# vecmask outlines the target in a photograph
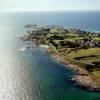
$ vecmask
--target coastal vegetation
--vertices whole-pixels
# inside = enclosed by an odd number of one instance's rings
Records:
[[[78,83],[86,87],[89,87],[89,89],[100,90],[100,33],[94,32],[82,31],[79,29],[69,29],[56,26],[43,27],[35,25],[27,25],[25,26],[26,30],[28,27],[28,31],[26,31],[27,33],[23,36],[19,38],[25,41],[30,41],[37,46],[41,45],[48,45],[49,47],[49,53],[55,55],[56,53],[56,56],[59,55],[58,58],[60,59],[64,59],[63,62],[64,63],[69,62],[74,65],[78,65],[78,70],[81,70],[82,68],[82,71],[80,71],[79,75],[74,78],[73,80],[77,81]],[[87,83],[86,81],[88,80],[89,82]],[[81,79],[82,77],[83,79],[83,80]],[[92,83],[94,84],[91,84]]]

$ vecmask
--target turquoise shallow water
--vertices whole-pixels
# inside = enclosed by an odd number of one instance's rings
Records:
[[[96,13],[90,13],[90,16],[95,15],[89,18],[89,14],[86,18],[87,13],[67,13],[63,12],[65,13],[56,13],[58,14],[50,13],[1,13],[0,16],[0,100],[100,100],[100,93],[90,92],[86,91],[74,86],[74,84],[73,84],[69,81],[73,75],[72,71],[68,69],[65,69],[63,65],[57,63],[54,59],[49,56],[45,55],[45,50],[41,48],[36,48],[24,51],[24,52],[20,51],[21,48],[30,44],[31,43],[24,42],[16,38],[16,36],[22,35],[24,31],[23,25],[32,23],[44,25],[51,24],[61,25],[65,27],[75,27],[75,26],[82,29],[85,29],[87,24],[89,25],[90,23],[90,27],[87,28],[87,30],[91,30],[98,31],[99,29],[99,24],[100,26],[99,20],[96,25],[95,18],[100,18],[100,14]],[[71,16],[74,14],[76,18],[75,17],[70,18],[69,16]],[[83,18],[79,19],[77,18],[78,16],[80,18],[80,16],[83,16]],[[93,22],[88,22],[90,21],[92,21]],[[84,24],[83,22],[84,19]],[[76,26],[75,24],[76,21]]]

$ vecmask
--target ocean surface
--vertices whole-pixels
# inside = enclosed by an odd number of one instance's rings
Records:
[[[17,36],[19,36],[23,35],[25,31],[24,26],[24,25],[28,24],[49,25],[55,25],[64,27],[69,28],[77,28],[82,30],[93,31],[100,31],[100,12],[16,12],[2,13],[4,12],[0,13],[0,100],[100,100],[100,93],[91,92],[87,91],[75,86],[74,84],[70,82],[70,80],[73,76],[73,72],[69,69],[64,68],[64,66],[58,63],[51,57],[46,54],[46,50],[38,47],[36,48],[26,50],[22,50],[23,46],[27,46],[32,44],[29,42],[24,42],[18,39]]]

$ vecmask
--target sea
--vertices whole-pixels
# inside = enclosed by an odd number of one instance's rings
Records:
[[[100,32],[100,12],[85,11],[81,12],[75,12],[71,11],[73,12],[1,12],[0,15],[0,100],[100,100],[100,92],[91,92],[86,90],[79,87],[78,87],[70,81],[74,74],[74,72],[70,69],[65,68],[64,65],[63,65],[59,63],[54,59],[50,56],[48,56],[45,49],[39,47],[28,49],[23,49],[23,47],[27,46],[32,44],[29,42],[24,42],[17,38],[19,36],[23,35],[25,32],[24,25],[31,24],[35,24],[43,26],[51,25],[52,26],[59,26],[67,28],[74,28],[83,30],[88,31]]]

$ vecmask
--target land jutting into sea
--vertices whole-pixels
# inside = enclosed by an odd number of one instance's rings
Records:
[[[71,68],[75,73],[75,74],[71,81],[76,85],[91,91],[100,91],[100,33],[98,32],[93,32],[83,31],[79,29],[69,29],[57,26],[45,26],[29,25],[25,25],[26,33],[23,36],[19,37],[21,40],[26,41],[31,41],[32,43],[32,47],[40,46],[46,48],[48,53],[53,57],[59,62],[65,65],[66,68]]]

